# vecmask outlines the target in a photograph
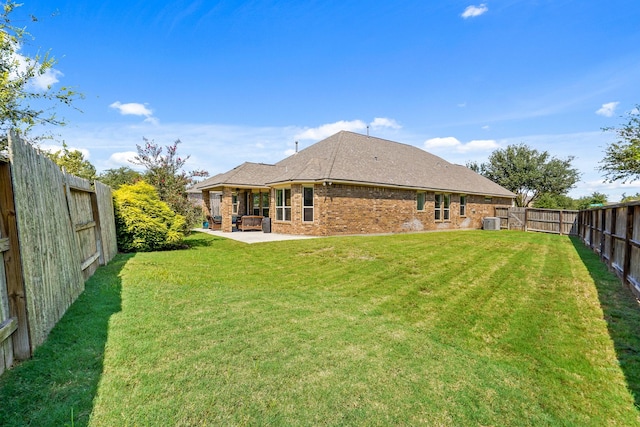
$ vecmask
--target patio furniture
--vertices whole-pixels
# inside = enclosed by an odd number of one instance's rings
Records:
[[[209,228],[213,230],[219,230],[221,229],[222,221],[222,217],[220,216],[213,216],[209,222]]]
[[[236,226],[239,231],[244,231],[251,230],[262,231],[262,224],[263,216],[245,215],[238,218],[236,222]]]

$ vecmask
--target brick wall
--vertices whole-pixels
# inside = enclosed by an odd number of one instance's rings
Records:
[[[487,199],[483,196],[467,196],[466,216],[460,217],[460,194],[450,194],[450,216],[448,221],[435,221],[435,193],[429,192],[425,194],[425,205],[423,211],[417,211],[417,191],[411,190],[395,189],[337,184],[327,185],[315,184],[314,189],[314,223],[306,223],[302,221],[303,185],[292,185],[292,218],[291,222],[275,221],[275,199],[272,193],[272,231],[276,233],[316,235],[395,233],[413,231],[448,229],[478,229],[482,227],[482,218],[495,215],[495,206],[511,206],[511,200],[506,198],[495,198]]]

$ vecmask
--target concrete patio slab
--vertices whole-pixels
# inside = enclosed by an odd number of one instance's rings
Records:
[[[264,233],[260,231],[244,231],[224,232],[217,230],[213,230],[201,228],[195,228],[194,231],[201,232],[250,244],[268,242],[291,240],[296,240],[318,238],[315,236],[309,236],[293,235],[273,233]]]

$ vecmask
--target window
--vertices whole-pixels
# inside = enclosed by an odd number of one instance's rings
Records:
[[[450,194],[435,194],[435,220],[438,221],[443,221],[441,220],[448,221],[450,218]]]
[[[465,217],[466,215],[466,208],[467,198],[465,195],[461,195],[460,198],[460,209],[459,214],[461,217]]]
[[[238,196],[235,192],[232,196],[232,213],[233,215],[237,215],[238,213]]]
[[[313,222],[314,216],[314,192],[313,187],[303,187],[303,222]]]
[[[269,217],[269,211],[270,197],[269,193],[261,193],[262,199],[262,208],[263,216],[265,217]]]
[[[425,193],[420,192],[418,193],[417,194],[417,210],[420,211],[424,211],[425,201]]]
[[[260,193],[253,193],[252,195],[252,199],[253,215],[257,215],[256,216],[260,215]]]
[[[444,196],[443,194],[443,219],[447,222],[450,218],[450,196],[449,194],[445,194]]]
[[[291,221],[291,189],[276,189],[276,220],[283,221]]]

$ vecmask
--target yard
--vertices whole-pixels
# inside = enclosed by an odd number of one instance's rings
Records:
[[[536,233],[469,231],[366,237],[340,237],[248,245],[199,233],[190,237],[190,250],[117,256],[111,264],[100,269],[33,359],[6,373],[0,381],[0,425],[146,426],[241,425],[533,425],[619,426],[640,425],[640,309],[628,292],[585,247],[568,237]]]

